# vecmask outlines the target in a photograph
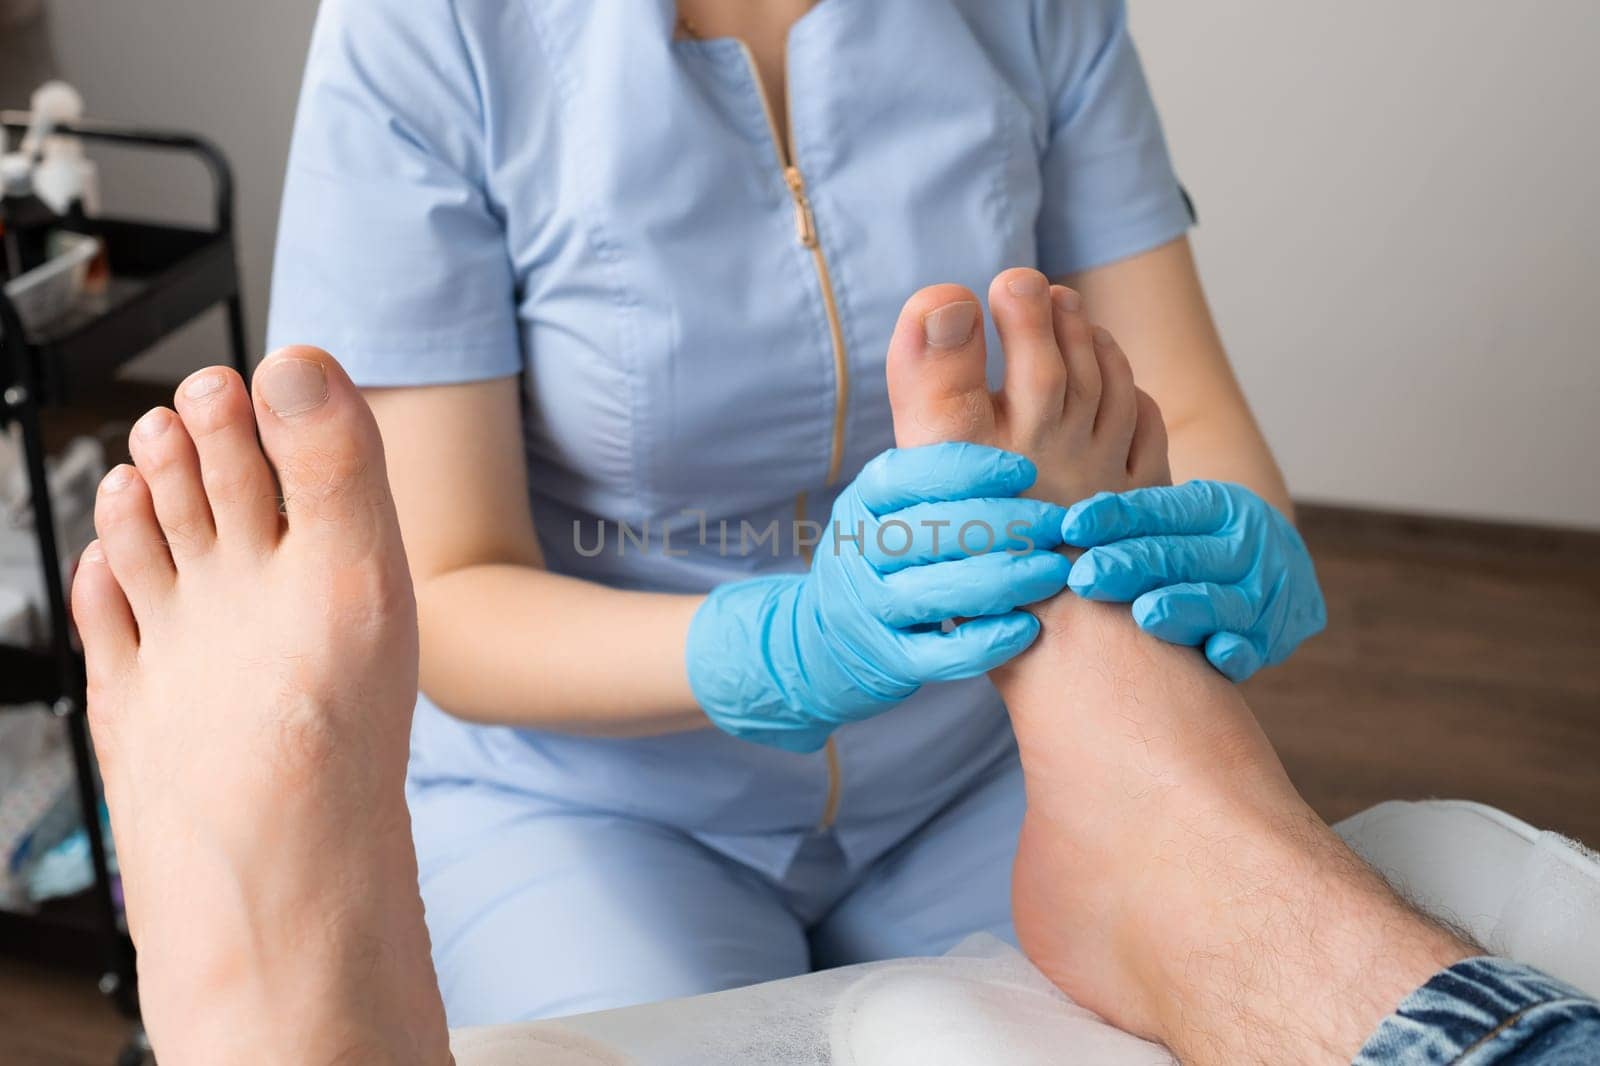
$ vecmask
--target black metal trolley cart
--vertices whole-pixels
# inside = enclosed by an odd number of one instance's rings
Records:
[[[82,658],[72,637],[55,523],[47,482],[41,412],[46,406],[70,406],[83,390],[108,383],[117,369],[219,303],[226,308],[232,365],[246,372],[246,345],[233,215],[233,176],[218,148],[196,135],[91,122],[56,127],[56,133],[142,150],[183,153],[203,161],[211,174],[214,202],[214,227],[205,230],[136,219],[90,218],[87,230],[105,244],[112,275],[104,293],[85,298],[61,317],[34,333],[25,329],[15,307],[0,287],[0,429],[14,422],[20,427],[47,606],[48,644],[41,650],[0,645],[0,705],[42,704],[53,711],[68,732],[78,798],[90,846],[94,878],[85,915],[70,918],[0,913],[0,952],[54,959],[81,958],[87,951],[103,975],[99,986],[131,1020],[138,1017],[133,951],[116,904],[99,815],[99,792],[87,731]],[[31,116],[22,112],[0,112],[0,125],[16,133],[26,129]],[[130,1064],[143,1059],[143,1045],[135,1042],[118,1061]]]

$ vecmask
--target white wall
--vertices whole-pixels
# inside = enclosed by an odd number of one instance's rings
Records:
[[[1346,0],[1338,4],[1286,3],[1281,0],[1132,0],[1134,24],[1182,175],[1196,199],[1203,223],[1195,238],[1210,292],[1234,361],[1299,496],[1380,506],[1600,527],[1600,64],[1600,4],[1593,0]]]
[[[1600,4],[1593,0],[1349,0],[1337,5],[1258,0],[1132,0],[1134,22],[1179,165],[1204,218],[1196,241],[1214,302],[1242,378],[1300,496],[1388,507],[1600,527],[1600,241]],[[196,128],[219,140],[237,165],[252,336],[263,327],[275,215],[292,109],[315,0],[48,0],[50,33],[62,72],[81,85],[98,115]],[[169,169],[152,178],[115,166],[107,175],[113,203],[183,205],[204,188],[195,174]],[[180,369],[221,349],[222,330],[210,321],[157,356],[158,369]]]

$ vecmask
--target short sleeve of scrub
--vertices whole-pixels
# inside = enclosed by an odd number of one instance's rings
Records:
[[[1037,5],[1036,27],[1047,87],[1052,96],[1048,141],[1043,160],[1043,198],[1037,233],[1041,270],[1053,278],[1120,260],[1168,243],[1186,232],[1192,221],[1187,201],[1175,175],[1154,102],[1130,34],[1124,0],[1092,0],[1083,3],[1042,0]]]
[[[514,278],[502,225],[486,192],[483,119],[475,74],[451,5],[443,0],[325,0],[319,14],[307,64],[287,175],[274,272],[269,338],[272,347],[298,342],[324,347],[340,359],[358,384],[371,386],[455,383],[513,375],[521,369]]]

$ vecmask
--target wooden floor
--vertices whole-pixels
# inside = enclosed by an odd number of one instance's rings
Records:
[[[1302,791],[1330,821],[1390,798],[1466,797],[1496,805],[1533,823],[1600,845],[1600,535],[1421,520],[1307,506],[1301,517],[1329,599],[1330,631],[1302,649],[1292,662],[1249,683],[1248,694]],[[125,1031],[85,979],[30,971],[0,961],[0,1061],[12,1066],[110,1066]]]
[[[94,979],[79,974],[37,969],[0,959],[0,1062],[10,1066],[114,1066],[130,1035],[130,1028],[97,992]]]
[[[1469,798],[1499,807],[1536,825],[1600,845],[1600,535],[1411,519],[1308,507],[1301,518],[1329,603],[1329,631],[1301,649],[1291,662],[1248,683],[1247,694],[1300,789],[1324,817],[1334,821],[1386,799]]]

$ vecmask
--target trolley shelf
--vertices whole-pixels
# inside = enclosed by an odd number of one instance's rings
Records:
[[[105,967],[105,934],[95,900],[89,891],[47,902],[36,912],[24,913],[0,909],[0,944],[5,945],[5,957],[85,974],[90,977],[100,977]],[[117,934],[130,958],[132,949],[125,932]]]
[[[50,652],[0,644],[0,710],[29,710],[32,703],[53,704],[64,695],[61,689],[57,660]]]
[[[233,297],[239,290],[234,243],[228,234],[127,220],[97,218],[86,229],[105,243],[112,273],[105,292],[81,296],[76,306],[41,330],[30,333],[27,340],[38,361],[36,381],[44,393],[41,403],[71,403],[73,382],[98,382],[112,375],[118,368],[203,313]]]
[[[38,330],[25,328],[14,306],[0,287],[0,427],[16,424],[21,430],[40,566],[47,599],[48,647],[40,650],[0,645],[0,704],[46,704],[62,721],[68,735],[78,801],[89,842],[94,882],[89,890],[30,915],[0,911],[0,955],[19,955],[101,970],[100,986],[130,1018],[137,1018],[136,974],[132,946],[120,918],[99,817],[100,799],[86,721],[82,659],[72,639],[45,464],[46,443],[42,417],[45,406],[71,409],[110,388],[128,391],[128,383],[112,383],[118,369],[212,307],[225,308],[232,362],[242,374],[247,368],[243,313],[233,225],[233,181],[226,158],[205,139],[187,133],[144,129],[94,122],[57,126],[56,134],[137,149],[186,154],[203,162],[212,176],[214,228],[192,228],[153,221],[98,217],[78,227],[103,241],[111,273],[103,292],[83,296],[64,314]],[[25,129],[31,116],[18,112],[0,112],[0,128]],[[141,1062],[148,1044],[136,1037],[119,1062]]]

